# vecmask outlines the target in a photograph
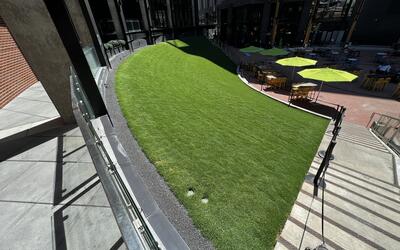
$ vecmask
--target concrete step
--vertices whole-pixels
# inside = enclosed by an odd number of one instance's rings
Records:
[[[378,147],[384,149],[385,149],[381,142],[379,142],[376,138],[371,135],[372,138],[368,138],[356,136],[344,134],[340,134],[342,135],[339,135],[339,139],[343,139],[353,141],[359,143],[364,143],[368,145]]]
[[[368,128],[359,125],[346,122],[343,122],[338,137],[339,140],[343,140],[347,142],[366,147],[383,152],[387,153],[388,151],[384,145],[375,137],[371,133]],[[327,133],[328,136],[332,136],[331,132],[335,124],[331,123]]]

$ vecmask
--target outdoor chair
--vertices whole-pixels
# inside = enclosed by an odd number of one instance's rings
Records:
[[[258,71],[257,74],[257,79],[259,82],[264,81],[265,81],[265,76],[264,72],[260,71]]]
[[[243,69],[247,71],[251,71],[253,66],[254,65],[247,63],[249,64],[244,64],[242,65]]]
[[[371,77],[367,77],[361,86],[366,89],[368,90],[377,91],[383,91],[383,90],[388,83],[390,82],[390,78],[386,77],[387,78],[379,78]]]
[[[285,77],[276,77],[278,78],[271,79],[267,81],[267,84],[273,88],[280,89],[284,88],[286,86],[287,78]]]
[[[379,78],[378,80],[374,82],[372,89],[374,91],[383,91],[383,90],[388,83],[390,82],[390,78]]]
[[[355,75],[360,76],[361,72],[361,69],[355,68],[350,68],[346,71],[348,72]]]
[[[251,70],[255,78],[256,77],[257,77],[258,72],[259,70],[257,66],[255,65],[253,65],[252,70]]]
[[[311,91],[315,90],[313,88],[297,87],[292,87],[290,95],[290,100],[294,99],[297,100],[308,100],[309,95],[310,91]]]
[[[395,99],[400,101],[400,83],[398,83],[397,86],[396,90],[394,91],[393,96]]]
[[[375,82],[379,78],[368,76],[367,75],[363,82],[361,86],[361,87],[366,89],[368,90],[372,89]]]

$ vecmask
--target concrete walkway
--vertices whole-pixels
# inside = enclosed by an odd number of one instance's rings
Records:
[[[59,115],[56,109],[47,94],[40,82],[37,82],[15,98],[0,110],[0,138],[34,127],[59,117]]]
[[[326,189],[324,195],[325,207],[324,211],[325,215],[324,231],[325,241],[328,249],[400,249],[400,189],[395,171],[394,158],[380,142],[364,127],[348,123],[344,123],[334,151],[335,158],[331,163],[325,178]],[[320,188],[318,197],[313,198],[313,188],[312,181],[322,159],[316,156],[307,175],[283,230],[274,249],[303,249],[307,247],[314,248],[322,243],[321,212],[322,192]],[[320,146],[320,150],[326,149],[331,137],[331,125]]]
[[[0,110],[0,249],[114,249],[125,248],[121,235],[81,134],[79,128],[67,127],[61,127],[42,133],[30,135],[56,126],[59,114],[39,81],[27,89]]]
[[[116,222],[80,132],[79,128],[64,127],[44,133],[27,137],[7,143],[7,147],[0,146],[0,249],[114,249],[125,248]]]

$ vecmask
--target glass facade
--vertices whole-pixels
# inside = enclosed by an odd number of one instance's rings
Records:
[[[173,23],[174,27],[181,28],[193,26],[192,4],[192,1],[184,0],[171,0],[172,15]]]
[[[198,11],[199,21],[199,25],[205,25],[216,24],[217,21],[216,8],[215,0],[198,0]]]
[[[125,18],[127,31],[128,33],[133,32],[137,32],[142,31],[143,27],[144,27],[142,15],[139,2],[138,0],[124,0],[122,1],[123,7],[123,13]]]
[[[168,23],[167,6],[166,0],[149,0],[151,16],[152,20],[152,28],[155,29],[159,29],[166,28],[168,27]]]

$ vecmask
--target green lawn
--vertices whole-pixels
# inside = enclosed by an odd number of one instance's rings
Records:
[[[145,48],[129,58],[119,67],[116,78],[116,90],[121,107],[132,131],[146,154],[187,209],[194,222],[206,237],[219,249],[272,249],[297,196],[300,187],[329,121],[286,106],[264,96],[245,86],[235,74],[235,65],[207,40],[198,38],[192,38],[163,43]],[[187,198],[187,193],[190,188],[195,191],[195,195]],[[200,202],[203,196],[209,199],[208,205]]]

